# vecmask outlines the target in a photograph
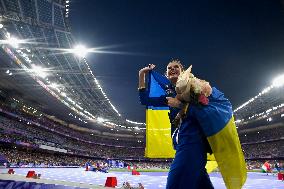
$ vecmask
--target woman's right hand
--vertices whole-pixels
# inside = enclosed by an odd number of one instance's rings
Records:
[[[150,64],[146,67],[142,68],[139,72],[140,73],[148,73],[149,71],[154,69],[156,65],[152,64]]]
[[[146,75],[149,71],[154,69],[155,67],[155,65],[153,64],[149,64],[148,66],[143,68],[140,70],[139,71],[139,80],[138,89],[142,89],[145,88],[146,84],[145,83],[145,79]]]

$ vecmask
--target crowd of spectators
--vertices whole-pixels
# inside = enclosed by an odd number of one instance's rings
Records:
[[[115,165],[110,164],[107,159],[97,159],[80,156],[67,154],[46,152],[23,148],[19,148],[3,146],[0,146],[0,154],[7,158],[10,167],[55,167],[59,166],[68,167],[85,167],[86,163],[93,165],[106,165],[110,168],[117,168],[144,169],[169,169],[172,160],[163,161],[159,160],[138,161],[136,160],[132,161],[122,160],[117,160]],[[262,165],[268,160],[247,160],[246,162],[248,170],[261,169]],[[277,164],[282,171],[284,167],[284,161],[280,160],[272,160],[268,161],[271,165],[273,170]],[[117,166],[122,165],[124,166]]]
[[[16,118],[0,113],[0,141],[18,144],[27,144],[31,146],[35,146],[39,147],[42,145],[46,145],[66,150],[72,154],[85,155],[92,157],[116,158],[135,157],[142,157],[144,152],[144,147],[139,147],[125,146],[125,143],[119,146],[115,145],[108,145],[97,143],[91,140],[95,138],[91,136],[86,134],[84,135],[89,137],[81,136],[82,138],[75,134],[77,132],[70,128],[62,126],[57,129],[49,127],[43,127],[39,124],[36,124],[35,119],[29,122],[25,119]],[[62,132],[62,133],[58,132],[63,129],[66,133]]]
[[[18,120],[16,121],[18,121],[32,125],[32,124],[36,124],[38,127],[45,128],[45,129],[50,131],[50,132],[59,134],[67,136],[71,138],[78,139],[79,139],[86,142],[99,144],[112,145],[128,146],[135,147],[142,147],[140,146],[144,144],[142,140],[140,144],[136,141],[132,140],[116,140],[116,138],[106,138],[101,136],[97,137],[91,133],[75,130],[71,128],[67,125],[65,125],[48,118],[41,114],[41,117],[37,114],[31,114],[16,108],[12,108],[9,106],[5,104],[0,102],[0,109],[1,109],[12,114],[17,116]]]
[[[264,158],[277,158],[284,157],[284,127],[279,126],[279,127],[259,129],[249,130],[246,132],[242,131],[239,135],[240,140],[242,144],[242,148],[247,159]]]
[[[58,148],[67,150],[68,153],[93,157],[114,158],[138,157],[142,157],[144,152],[144,148],[130,148],[124,147],[106,146],[87,143],[72,139],[68,139],[64,137],[60,136],[56,136],[55,134],[49,133],[50,134],[49,138],[39,138],[27,135],[23,135],[15,133],[9,133],[0,131],[0,140],[4,142],[9,142],[9,143],[25,145],[32,146],[39,148],[43,145],[46,145]],[[39,129],[39,133],[44,133],[44,131],[40,130]],[[53,140],[51,140],[56,137],[57,143]]]
[[[279,126],[281,127],[267,129],[263,130],[256,130],[248,132],[243,132],[239,134],[239,136],[241,143],[250,143],[264,141],[277,140],[282,138],[283,140],[284,138],[284,127]]]
[[[275,158],[284,157],[284,140],[277,140],[279,141],[269,142],[263,142],[248,144],[243,144],[242,147],[243,150],[246,158],[248,159],[259,158]]]
[[[113,164],[108,164],[108,159],[99,159],[91,158],[75,155],[66,154],[58,153],[54,153],[25,148],[19,148],[10,146],[10,147],[0,145],[0,154],[6,158],[9,163],[9,167],[54,167],[58,166],[65,167],[85,167],[86,163],[90,165],[106,165],[106,163],[109,167],[121,168],[125,168],[130,167],[131,169],[135,168],[136,169],[169,169],[171,161],[149,161],[147,162],[133,161],[115,160],[116,164],[112,165]]]
[[[17,149],[1,149],[0,153],[5,154],[13,164],[18,164],[47,165],[60,165],[79,166],[83,165],[85,161],[90,161],[94,158],[115,158],[124,159],[128,158],[137,159],[143,158],[144,154],[144,144],[134,144],[128,141],[119,141],[96,137],[92,136],[88,133],[75,130],[45,117],[31,115],[8,107],[1,104],[0,108],[6,112],[0,112],[0,141],[1,145],[10,144],[24,146],[31,150],[21,151]],[[284,127],[275,127],[270,129],[249,131],[249,132],[242,131],[239,135],[242,146],[246,159],[269,158],[278,158],[284,157]],[[136,167],[146,169],[150,167],[165,168],[169,168],[170,161],[161,162],[136,162]],[[35,151],[33,149],[39,149],[44,145],[66,150],[67,154],[53,154]],[[127,163],[133,165],[133,161]],[[8,109],[12,115],[7,113]]]
[[[42,167],[63,166],[83,166],[85,162],[90,161],[92,160],[87,158],[81,157],[68,155],[52,153],[49,153],[31,150],[24,149],[10,148],[0,147],[0,154],[4,155],[8,161],[10,166],[14,166],[25,167],[25,166],[32,167]]]

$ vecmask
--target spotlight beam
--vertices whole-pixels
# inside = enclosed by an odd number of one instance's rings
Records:
[[[38,49],[41,49],[53,51],[52,55],[53,53],[54,55],[61,54],[76,54],[80,57],[84,57],[85,55],[89,53],[106,54],[122,55],[137,56],[154,56],[152,55],[151,55],[143,53],[135,53],[123,51],[115,51],[101,50],[99,49],[103,49],[99,47],[97,48],[83,48],[79,49],[73,48],[75,49],[57,48],[52,48],[38,47]],[[59,52],[56,52],[57,51]]]

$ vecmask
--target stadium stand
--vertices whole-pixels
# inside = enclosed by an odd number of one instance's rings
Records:
[[[144,143],[139,146],[135,143],[125,143],[115,140],[98,140],[103,143],[96,143],[97,138],[92,137],[88,134],[84,134],[54,122],[46,118],[37,119],[33,116],[14,109],[12,112],[22,116],[16,118],[8,114],[0,113],[0,124],[1,146],[0,153],[4,154],[13,166],[57,166],[83,166],[85,162],[90,162],[99,159],[105,159],[112,158],[124,160],[131,158],[131,164],[139,159],[143,159],[144,153]],[[283,136],[284,128],[275,126],[271,128],[268,126],[250,129],[244,129],[239,132],[241,143],[247,160],[254,160],[255,164],[259,161],[261,162],[265,159],[276,160],[283,158]],[[155,166],[148,162],[142,164],[138,162],[136,164],[143,168]],[[158,162],[157,167],[168,167],[162,165],[165,163],[169,165],[170,160],[166,162]],[[48,149],[41,149],[42,146],[55,147]],[[64,155],[60,150],[66,150]],[[6,105],[5,110],[9,109]],[[33,120],[28,123],[27,120]]]

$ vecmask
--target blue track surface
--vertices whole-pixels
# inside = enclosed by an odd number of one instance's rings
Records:
[[[150,189],[165,188],[167,176],[167,172],[147,172],[143,173],[139,176],[132,176],[130,172],[119,172],[103,173],[87,171],[87,172],[82,168],[36,168],[32,169],[28,168],[22,168],[18,169],[13,169],[17,172],[15,173],[21,175],[25,175],[30,170],[34,170],[38,173],[42,174],[41,178],[46,179],[67,181],[69,182],[88,183],[94,185],[104,185],[107,177],[110,176],[116,176],[118,181],[118,186],[121,186],[123,182],[127,181],[136,186],[140,182],[144,185],[146,189]],[[277,180],[277,175],[267,175],[263,173],[248,173],[248,178],[246,183],[243,189],[284,189],[284,182]],[[220,173],[211,173],[210,178],[213,184],[216,189],[226,189]]]

